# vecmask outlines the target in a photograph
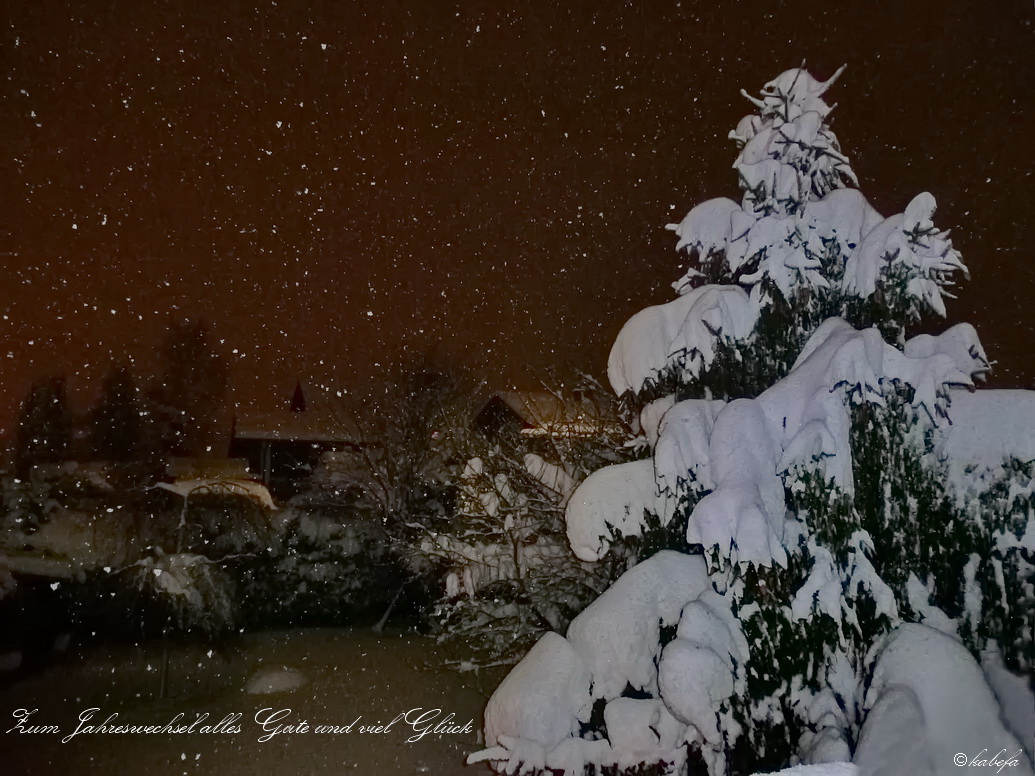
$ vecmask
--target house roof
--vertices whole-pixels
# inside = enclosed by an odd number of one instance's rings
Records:
[[[341,426],[338,419],[328,415],[319,415],[307,411],[306,413],[241,415],[236,418],[233,435],[235,439],[246,439],[317,442],[345,442],[354,441],[356,435]]]
[[[591,435],[614,430],[612,423],[590,399],[576,396],[564,397],[548,391],[498,391],[486,398],[476,414],[476,419],[498,402],[506,406],[523,425],[520,433],[531,436],[551,435],[556,436],[574,436]]]
[[[340,397],[298,384],[290,400],[274,411],[243,411],[234,420],[233,439],[270,440],[331,443],[355,443],[361,436],[355,426],[352,412]],[[592,400],[581,395],[562,396],[550,391],[519,391],[507,390],[485,394],[473,405],[479,408],[474,414],[475,421],[488,420],[495,408],[505,407],[521,425],[520,433],[530,436],[586,436],[619,431],[615,424]]]
[[[275,410],[259,411],[243,411],[234,418],[233,439],[270,440],[331,443],[354,442],[359,436],[354,426],[350,411],[339,397],[303,386],[299,382],[290,400]]]

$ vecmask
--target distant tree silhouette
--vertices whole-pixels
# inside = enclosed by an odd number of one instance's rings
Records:
[[[397,526],[414,520],[427,509],[441,509],[438,498],[447,487],[449,477],[447,463],[451,455],[450,443],[467,407],[463,376],[440,371],[426,361],[397,367],[359,408],[337,407],[339,422],[353,434],[358,444],[346,475],[350,484],[362,492],[365,506],[386,525]]]
[[[200,320],[171,323],[160,352],[160,380],[149,389],[147,414],[149,431],[149,448],[164,455],[194,455],[204,453],[214,437],[218,420],[217,414],[226,394],[228,367],[224,360],[215,352],[210,341],[208,325]]]
[[[141,419],[136,385],[126,363],[112,361],[103,379],[101,396],[91,416],[90,435],[90,448],[93,455],[102,460],[123,462],[135,460],[140,455],[141,441]]]
[[[66,382],[64,376],[49,376],[34,382],[21,407],[15,445],[15,473],[22,478],[27,478],[32,467],[39,464],[60,462],[68,458],[71,442],[71,416],[68,408]]]

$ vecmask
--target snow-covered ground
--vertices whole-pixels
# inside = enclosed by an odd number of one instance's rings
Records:
[[[59,725],[61,734],[5,734],[0,745],[0,774],[17,774],[258,774],[356,773],[361,774],[489,774],[487,766],[463,766],[464,755],[479,748],[481,715],[490,686],[478,689],[476,677],[431,668],[434,645],[424,638],[344,629],[273,632],[243,636],[239,647],[225,654],[198,647],[176,650],[171,665],[170,699],[161,702],[154,697],[159,686],[160,644],[143,649],[127,646],[92,650],[46,672],[0,689],[0,730],[7,731],[17,722],[13,715],[17,709],[38,710],[23,725]],[[211,725],[231,714],[241,713],[239,733],[132,734],[82,733],[63,744],[60,739],[77,729],[77,715],[93,706],[101,709],[90,722],[98,724],[115,711],[121,724],[164,725],[182,711],[185,725],[207,711]],[[456,728],[472,719],[471,733],[436,734],[432,732],[411,743],[416,728],[402,721],[384,733],[360,732],[361,726],[390,722],[397,714],[415,709],[441,709],[436,725],[452,712]],[[309,732],[280,733],[263,743],[256,739],[265,734],[253,718],[263,709],[292,709],[285,723],[309,722]],[[315,725],[347,726],[360,717],[351,732],[315,733]],[[263,693],[246,692],[261,685]],[[282,674],[293,681],[278,682]]]
[[[824,763],[819,765],[795,766],[767,776],[855,776],[861,772],[853,765],[849,763]],[[757,776],[765,776],[761,774]]]

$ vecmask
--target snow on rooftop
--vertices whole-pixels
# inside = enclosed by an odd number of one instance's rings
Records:
[[[243,439],[318,442],[354,442],[357,438],[356,432],[339,416],[331,412],[322,412],[308,411],[303,413],[260,413],[237,416],[234,426],[234,439]]]
[[[241,496],[253,499],[269,509],[277,509],[268,490],[262,483],[247,479],[221,478],[212,479],[202,478],[179,479],[172,483],[158,482],[153,487],[171,492],[185,499],[195,496],[204,495]]]
[[[601,407],[596,406],[590,398],[580,395],[570,396],[550,391],[496,391],[484,400],[476,416],[482,415],[494,401],[502,402],[524,425],[520,433],[531,436],[554,435],[587,436],[605,432],[614,432],[618,430],[605,415]]]

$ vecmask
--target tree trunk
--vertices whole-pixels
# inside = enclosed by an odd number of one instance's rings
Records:
[[[383,632],[383,630],[397,601],[402,593],[404,588],[400,587],[393,598],[387,609],[377,624],[373,627],[374,632],[379,633]]]

